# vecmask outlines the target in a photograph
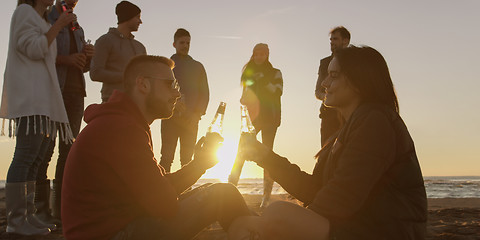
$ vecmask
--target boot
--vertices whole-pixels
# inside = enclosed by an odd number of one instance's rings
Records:
[[[37,210],[36,206],[35,205],[35,192],[36,182],[34,181],[28,181],[27,184],[26,188],[27,192],[26,196],[27,206],[27,219],[30,223],[36,227],[41,228],[48,228],[52,231],[56,230],[56,225],[54,224],[46,223],[37,218],[36,214]]]
[[[27,236],[46,235],[50,233],[50,228],[39,228],[33,225],[28,221],[26,191],[26,182],[21,182],[19,183],[6,183],[5,187],[6,195],[6,205],[7,225],[6,232],[16,234]]]
[[[60,182],[58,179],[54,179],[53,182],[53,201],[52,212],[52,216],[60,221],[61,221],[61,197],[62,183],[61,179]]]
[[[36,184],[35,199],[35,205],[37,209],[36,215],[38,219],[45,223],[55,224],[58,227],[62,226],[61,225],[61,221],[55,218],[51,215],[50,202],[50,180],[46,180],[45,182],[38,182],[38,180]]]
[[[264,170],[264,189],[262,201],[260,207],[260,208],[264,209],[263,208],[267,207],[268,203],[270,199],[274,181],[269,177],[268,173]]]

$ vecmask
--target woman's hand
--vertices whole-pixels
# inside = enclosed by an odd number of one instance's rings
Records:
[[[263,166],[263,162],[266,157],[270,154],[274,152],[273,151],[263,144],[259,142],[253,134],[247,134],[243,133],[240,139],[239,148],[239,149],[241,157],[246,160],[256,162],[258,165]]]
[[[62,28],[66,26],[75,20],[77,20],[77,16],[73,13],[71,9],[64,12],[62,12],[55,23],[56,24],[57,24]]]

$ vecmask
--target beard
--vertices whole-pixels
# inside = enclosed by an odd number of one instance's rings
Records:
[[[169,102],[166,102],[159,99],[156,99],[153,93],[154,92],[150,92],[147,97],[146,102],[147,111],[153,116],[157,119],[166,119],[170,118],[173,114],[173,111],[174,107],[169,107],[171,106]]]

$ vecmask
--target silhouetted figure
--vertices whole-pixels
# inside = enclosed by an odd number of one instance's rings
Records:
[[[404,123],[399,115],[398,103],[387,65],[382,55],[371,47],[349,47],[342,49],[338,49],[328,67],[328,76],[321,84],[326,90],[325,105],[336,109],[346,121],[335,140],[327,143],[319,152],[317,162],[312,174],[301,171],[299,167],[271,151],[269,147],[253,140],[243,153],[247,159],[255,161],[258,165],[268,170],[272,178],[294,197],[304,203],[305,208],[286,202],[275,202],[265,209],[257,228],[266,239],[336,239],[340,240],[353,239],[425,239],[427,212],[427,201],[424,184],[413,141]]]
[[[209,100],[209,90],[206,73],[202,64],[188,55],[189,51],[191,38],[190,34],[187,30],[180,28],[175,32],[173,45],[177,52],[170,58],[175,62],[175,66],[173,70],[180,87],[181,97],[177,103],[174,114],[171,118],[162,120],[161,127],[161,138],[162,142],[161,149],[161,157],[160,164],[165,168],[167,172],[170,172],[173,161],[178,140],[180,140],[180,162],[182,166],[191,161],[196,141],[197,141],[198,123],[201,118],[205,113]]]
[[[39,165],[43,160],[50,143],[55,140],[58,126],[61,130],[61,140],[67,143],[73,139],[64,105],[60,88],[55,69],[55,61],[57,49],[55,39],[61,30],[77,17],[73,14],[62,13],[54,24],[50,25],[47,20],[47,9],[50,5],[49,1],[32,0],[34,1],[19,0],[16,8],[12,16],[8,49],[4,78],[2,101],[0,109],[0,118],[9,120],[8,131],[9,136],[16,137],[16,144],[13,159],[8,170],[5,188],[6,196],[6,211],[7,223],[6,232],[28,236],[49,234],[57,226],[39,220],[36,215],[37,210],[34,203],[36,179]],[[2,135],[4,130],[2,125]]]
[[[316,81],[315,95],[317,99],[322,101],[322,105],[320,109],[321,127],[320,126],[321,142],[321,146],[324,146],[329,139],[340,129],[342,121],[341,117],[335,109],[326,107],[323,103],[325,96],[325,88],[321,86],[321,82],[326,78],[328,74],[327,70],[330,62],[331,61],[336,50],[347,47],[349,45],[351,36],[349,31],[343,26],[340,26],[335,28],[330,31],[330,46],[332,55],[322,59],[319,66],[317,82]]]
[[[80,130],[84,109],[84,97],[86,96],[85,85],[85,81],[83,73],[88,71],[90,67],[90,61],[94,54],[94,46],[85,42],[83,27],[72,32],[71,25],[66,25],[56,37],[57,48],[56,67],[59,84],[62,91],[63,100],[74,138],[77,136]],[[35,203],[37,207],[37,216],[45,222],[61,224],[60,218],[61,192],[64,166],[71,144],[60,141],[58,148],[58,157],[56,166],[55,177],[53,181],[53,211],[50,211],[50,180],[47,179],[47,170],[53,154],[55,146],[55,141],[51,141],[43,162],[40,164],[36,180],[36,196]],[[61,0],[57,0],[56,3],[48,15],[49,22],[53,25],[57,20],[63,11],[62,7]],[[65,2],[69,9],[73,9],[77,4],[77,0],[66,0]]]
[[[103,102],[107,102],[109,98],[115,89],[124,90],[123,76],[123,72],[130,59],[138,55],[146,55],[146,50],[144,45],[135,39],[132,33],[138,30],[139,26],[142,22],[141,18],[141,11],[139,7],[127,1],[123,1],[116,5],[115,11],[118,20],[118,24],[117,28],[110,28],[108,32],[100,37],[95,43],[96,53],[92,60],[90,72],[90,77],[92,81],[102,82],[101,97]]]
[[[216,221],[229,233],[229,239],[240,239],[234,231],[250,213],[241,195],[232,184],[216,184],[204,185],[189,192],[180,194],[190,187],[210,168],[218,162],[216,155],[221,139],[219,135],[212,134],[206,139],[202,138],[196,146],[194,160],[175,173],[166,173],[165,169],[158,164],[154,156],[150,125],[155,119],[171,117],[176,100],[181,96],[172,69],[174,64],[172,60],[164,57],[143,55],[134,58],[127,66],[125,72],[125,92],[115,91],[107,103],[90,105],[85,111],[85,119],[87,126],[82,130],[72,147],[66,163],[62,196],[62,212],[63,232],[66,239],[74,240],[93,239],[129,240],[138,239],[191,239],[205,227]]]
[[[242,105],[246,105],[257,134],[261,131],[262,137],[262,142],[272,150],[277,129],[280,125],[281,121],[281,96],[283,92],[283,81],[281,71],[273,67],[269,60],[269,49],[267,44],[259,43],[254,47],[252,56],[248,62],[244,67],[241,79],[243,90],[241,101]],[[270,197],[273,185],[273,181],[269,176],[268,172],[264,170],[264,192],[261,207],[265,207]]]

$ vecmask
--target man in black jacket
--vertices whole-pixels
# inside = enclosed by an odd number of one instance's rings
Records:
[[[348,46],[350,42],[350,33],[344,26],[336,27],[330,31],[330,44],[332,55],[324,58],[320,61],[320,66],[319,66],[317,82],[316,81],[315,95],[317,99],[323,101],[325,96],[325,88],[321,86],[321,82],[326,78],[328,74],[327,70],[329,64],[332,59],[336,49],[344,48]],[[329,138],[340,128],[341,121],[336,110],[327,107],[322,103],[320,110],[321,126],[320,130],[321,136],[321,146],[324,146]]]

